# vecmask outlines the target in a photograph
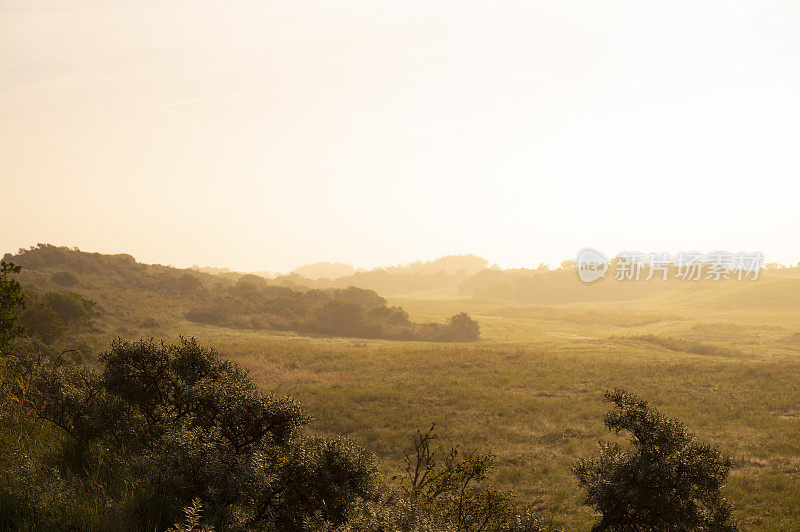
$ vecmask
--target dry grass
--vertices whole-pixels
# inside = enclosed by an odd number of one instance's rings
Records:
[[[205,339],[251,371],[254,378],[264,386],[298,397],[315,416],[313,427],[324,432],[348,434],[358,439],[383,458],[388,472],[398,460],[410,431],[436,421],[446,439],[498,453],[499,463],[496,479],[525,499],[535,501],[559,525],[572,529],[587,529],[594,516],[583,504],[570,469],[577,458],[594,453],[597,439],[609,437],[601,425],[605,408],[600,400],[603,389],[622,386],[650,400],[665,412],[680,419],[699,436],[718,445],[736,460],[727,492],[746,528],[794,529],[800,527],[800,392],[796,383],[800,360],[793,357],[768,357],[699,355],[655,347],[646,342],[547,337],[540,347],[529,341],[520,347],[487,342],[477,345],[446,345],[268,337],[224,338],[207,329]]]
[[[323,432],[351,434],[383,458],[387,472],[392,472],[412,430],[436,422],[445,440],[498,453],[497,481],[533,502],[556,524],[570,530],[588,529],[594,518],[569,470],[577,459],[595,452],[597,439],[611,437],[603,428],[602,390],[621,386],[644,397],[734,458],[734,465],[726,491],[745,530],[800,530],[800,341],[800,299],[787,298],[774,280],[768,280],[759,296],[758,284],[674,291],[635,301],[527,307],[508,302],[464,299],[394,299],[418,321],[435,320],[467,310],[482,324],[484,341],[474,344],[444,344],[312,338],[200,326],[165,317],[163,335],[190,334],[216,347],[249,370],[262,386],[298,397],[315,417],[313,426]],[[794,294],[796,281],[787,278],[787,289]]]

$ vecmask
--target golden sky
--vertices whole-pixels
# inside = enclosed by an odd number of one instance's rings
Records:
[[[321,259],[369,267],[471,251],[505,267],[557,263],[589,245],[604,251],[761,251],[771,260],[794,264],[800,257],[796,230],[800,225],[800,3],[768,0],[553,0],[549,1],[271,0],[2,0],[0,14],[0,252],[44,241],[94,251],[131,253],[142,261],[186,266],[196,264],[278,272]]]

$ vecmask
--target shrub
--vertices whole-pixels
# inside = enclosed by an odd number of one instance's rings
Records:
[[[91,327],[91,319],[96,315],[95,308],[95,302],[72,293],[51,292],[41,295],[34,292],[28,294],[29,305],[21,314],[19,322],[26,327],[28,334],[35,343],[45,343],[38,346],[40,351],[51,355],[62,349],[68,348],[73,350],[81,344],[86,344],[86,339],[84,333],[89,331]],[[81,348],[82,354],[89,354],[85,350]]]
[[[20,322],[24,325],[31,336],[37,337],[46,342],[52,342],[57,338],[63,335],[66,330],[66,326],[54,310],[47,306],[35,303],[22,314]]]
[[[184,314],[186,319],[200,323],[239,328],[293,330],[324,335],[401,340],[440,341],[473,341],[479,339],[479,325],[465,313],[451,317],[447,324],[426,323],[418,324],[410,322],[408,313],[399,307],[389,307],[384,299],[373,291],[352,287],[344,289],[312,290],[301,292],[282,286],[267,285],[263,278],[252,276],[243,276],[235,286],[228,288],[220,287],[213,299],[204,301]]]
[[[15,274],[21,272],[21,267],[0,259],[0,357],[10,354],[13,342],[24,334],[24,328],[18,322],[17,310],[25,306],[26,299],[20,283],[14,279],[10,278],[10,274]]]
[[[478,340],[480,333],[480,329],[478,323],[474,320],[466,313],[461,313],[451,317],[448,324],[445,326],[444,335],[445,339],[453,341],[461,341],[465,342]]]
[[[204,522],[221,529],[300,529],[308,519],[321,519],[332,527],[343,524],[357,500],[373,500],[378,490],[377,471],[372,456],[345,438],[308,437],[300,430],[309,418],[294,400],[260,391],[240,368],[192,340],[183,339],[177,344],[117,340],[100,358],[100,370],[84,365],[26,360],[31,381],[26,405],[35,418],[56,427],[63,436],[50,439],[50,445],[58,451],[50,458],[62,473],[58,489],[85,495],[72,502],[71,518],[63,512],[34,525],[47,528],[81,524],[89,528],[118,528],[121,522],[129,529],[163,529],[180,520],[181,510],[196,499],[202,501]],[[16,506],[34,507],[27,515],[45,515],[37,508],[53,494]],[[40,476],[48,470],[45,456],[38,458]],[[24,493],[2,492],[0,496],[24,498]],[[83,515],[87,522],[74,523],[75,515]],[[90,511],[90,507],[106,509],[99,515]]]
[[[574,470],[580,484],[587,492],[587,502],[603,515],[593,530],[734,530],[735,526],[731,523],[730,508],[720,493],[732,462],[713,447],[696,439],[677,421],[668,418],[633,395],[619,389],[604,393],[604,400],[611,403],[617,408],[606,415],[605,424],[608,429],[615,432],[627,431],[631,434],[631,447],[623,450],[619,445],[600,442],[600,455],[596,458],[579,461]]]
[[[356,303],[342,300],[334,300],[317,309],[315,313],[314,329],[320,332],[331,334],[346,336],[359,336],[363,334],[366,319],[364,308]]]
[[[48,292],[41,298],[41,302],[55,312],[62,321],[67,324],[87,324],[94,313],[95,302],[84,298],[76,293]]]

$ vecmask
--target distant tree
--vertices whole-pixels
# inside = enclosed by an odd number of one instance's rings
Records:
[[[268,283],[266,279],[260,276],[251,274],[245,274],[240,277],[236,284],[237,288],[248,290],[255,290],[267,287]]]
[[[386,301],[383,297],[379,296],[375,291],[353,287],[336,290],[335,295],[336,300],[358,304],[368,310],[385,307]]]
[[[323,305],[329,302],[334,298],[334,294],[329,290],[311,289],[304,293],[303,297],[307,303],[310,307],[314,307]]]
[[[342,263],[320,262],[313,264],[305,265],[297,268],[292,272],[307,279],[314,280],[326,278],[331,280],[351,275],[356,271],[354,267],[350,265]]]
[[[51,276],[51,280],[55,283],[61,286],[68,287],[72,287],[78,284],[79,281],[77,275],[70,271],[58,271]]]
[[[21,267],[15,264],[0,260],[0,356],[10,354],[14,340],[25,334],[25,328],[19,324],[18,315],[18,310],[25,307],[26,299],[21,284],[9,276],[21,272]]]
[[[340,336],[402,340],[437,341],[473,341],[479,338],[479,325],[466,314],[454,315],[447,324],[430,323],[422,324],[412,323],[407,312],[399,307],[389,307],[386,300],[374,291],[355,287],[340,289],[312,289],[303,291],[268,283],[265,279],[252,280],[244,276],[233,286],[217,286],[184,314],[187,319],[196,322],[238,328],[293,330]]]
[[[721,492],[731,464],[718,450],[690,435],[680,422],[668,418],[635,396],[622,390],[606,391],[603,399],[617,407],[605,416],[605,426],[613,432],[628,431],[631,435],[631,444],[628,450],[607,442],[600,442],[600,454],[597,458],[581,460],[573,469],[581,485],[587,492],[587,501],[603,516],[593,530],[675,530],[711,530],[715,531],[736,530],[731,521],[730,509]]]
[[[343,336],[359,336],[362,332],[366,323],[364,308],[356,303],[338,300],[334,300],[315,310],[315,325],[319,332]]]
[[[396,326],[406,326],[410,325],[408,313],[400,307],[388,307],[384,306],[382,307],[375,308],[368,313],[369,318],[378,322]]]
[[[451,317],[446,327],[444,332],[446,339],[456,341],[465,341],[465,342],[478,340],[480,336],[480,329],[479,324],[466,313],[460,313]]]

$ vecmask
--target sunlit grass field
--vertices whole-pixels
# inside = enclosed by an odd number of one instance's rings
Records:
[[[593,454],[599,438],[614,438],[601,425],[606,408],[601,401],[602,390],[621,386],[647,399],[702,438],[717,445],[735,460],[726,493],[744,530],[800,530],[800,302],[800,279],[779,278],[747,283],[725,283],[699,289],[692,286],[641,300],[546,307],[459,298],[400,298],[390,302],[407,308],[413,320],[442,320],[455,312],[468,311],[481,323],[483,340],[474,344],[440,344],[304,337],[199,326],[185,321],[172,324],[166,334],[194,335],[250,370],[255,380],[266,388],[298,397],[314,417],[313,426],[318,431],[349,434],[380,455],[389,474],[398,463],[411,432],[436,422],[443,440],[496,453],[499,462],[493,480],[535,504],[554,525],[572,530],[589,528],[594,518],[569,470],[578,458]]]

